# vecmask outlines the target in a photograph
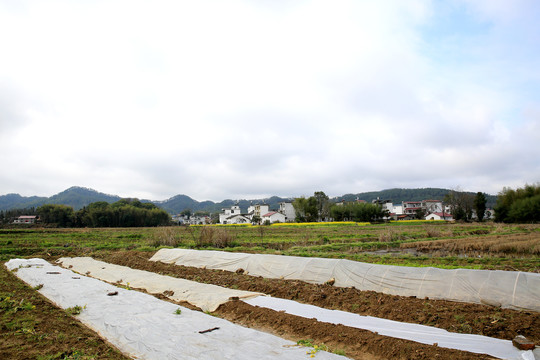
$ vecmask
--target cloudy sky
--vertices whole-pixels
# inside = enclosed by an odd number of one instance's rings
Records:
[[[59,0],[0,0],[0,193],[49,196],[75,185],[122,196],[161,200],[183,193],[199,200],[309,195],[321,189],[331,196],[392,188],[444,187],[497,194],[504,186],[517,187],[540,181],[540,2],[536,0],[449,0],[326,1],[228,0],[167,1],[107,0],[83,1]]]

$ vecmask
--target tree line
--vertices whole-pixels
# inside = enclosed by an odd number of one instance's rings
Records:
[[[104,201],[95,202],[75,212],[72,207],[64,205],[48,204],[38,207],[37,212],[41,222],[45,224],[54,224],[60,227],[149,227],[169,225],[171,221],[170,216],[167,212],[151,203],[144,203],[136,199],[122,199],[112,204]]]
[[[482,192],[478,192],[474,195],[470,193],[457,190],[452,190],[443,198],[443,203],[449,206],[450,212],[455,220],[460,221],[471,221],[475,218],[479,221],[483,221],[485,215],[486,209],[487,198],[486,194]]]
[[[16,209],[0,211],[0,224],[8,224],[21,215],[38,215],[42,224],[51,224],[61,227],[146,227],[170,225],[171,220],[170,215],[164,210],[151,203],[144,203],[136,199],[122,199],[113,203],[102,201],[95,202],[75,212],[72,206],[52,204],[45,204],[37,208]],[[346,221],[369,222],[380,221],[390,214],[379,204],[356,202],[347,202],[343,204],[332,203],[324,192],[318,191],[308,198],[302,197],[294,199],[293,204],[298,222],[312,222],[332,220],[339,221]],[[504,188],[498,195],[495,211],[495,221],[511,223],[531,223],[540,221],[540,184],[535,184],[516,189]],[[455,220],[470,221],[474,219],[474,211],[477,219],[482,222],[486,208],[486,194],[479,192],[475,195],[457,190],[452,190],[444,198],[443,203],[448,205]],[[186,210],[182,213],[189,216],[192,211]]]
[[[29,208],[4,210],[0,211],[0,224],[7,224],[11,223],[17,218],[20,216],[27,215],[38,215],[35,207],[31,207]]]
[[[341,204],[331,203],[328,196],[323,191],[318,191],[308,198],[302,197],[294,199],[293,204],[297,222],[307,222],[326,221],[330,219],[337,221],[346,221],[367,222],[380,221],[389,213],[379,204],[351,202]]]
[[[506,187],[499,193],[497,203],[495,207],[495,220],[499,222],[514,223],[531,223],[540,221],[540,183],[533,185],[526,184],[523,188],[519,188],[515,190]]]

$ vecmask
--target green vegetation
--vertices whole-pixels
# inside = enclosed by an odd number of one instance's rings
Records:
[[[357,223],[351,222],[275,224],[270,226],[234,226],[230,225],[123,228],[32,228],[0,229],[0,261],[17,257],[90,255],[94,252],[106,252],[120,250],[132,250],[151,252],[163,247],[176,247],[200,249],[213,249],[225,251],[290,255],[295,256],[337,258],[373,263],[412,266],[432,266],[446,268],[468,268],[537,271],[540,267],[540,225],[503,224],[490,222],[474,223],[447,223],[443,221],[401,221],[382,224]]]
[[[76,306],[65,309],[66,313],[73,316],[79,315],[86,307],[87,306],[82,307],[78,305],[76,305]]]
[[[7,210],[3,211],[5,210],[0,211],[0,225],[5,225],[11,223],[15,219],[19,217],[19,216],[28,215],[37,215],[37,213],[36,208],[32,207],[28,208],[16,209]]]
[[[37,213],[39,216],[42,224],[52,225],[60,227],[138,227],[159,226],[168,225],[170,222],[170,216],[163,210],[151,203],[144,203],[136,199],[123,199],[111,204],[103,201],[92,203],[76,212],[71,207],[64,205],[45,204],[37,209]]]
[[[363,222],[369,222],[378,221],[388,215],[387,211],[383,210],[381,205],[369,203],[349,202],[337,204],[331,204],[327,195],[323,191],[319,191],[309,198],[302,197],[294,199],[293,204],[295,210],[297,222],[315,222],[331,218],[338,222],[344,221]]]
[[[473,212],[475,197],[472,193],[469,193],[457,190],[451,190],[444,198],[443,202],[450,207],[450,212],[455,220],[461,221],[471,221]]]
[[[313,344],[313,340],[311,339],[302,339],[297,341],[297,345],[313,348],[311,350],[306,352],[306,354],[313,358],[320,351],[328,351],[328,347],[324,344],[316,345],[318,344]]]
[[[341,205],[333,205],[330,210],[331,216],[337,221],[344,221],[348,220],[351,221],[364,222],[377,221],[381,219],[387,215],[380,205],[368,203],[362,203],[352,202]]]
[[[484,216],[486,208],[486,205],[487,199],[485,194],[481,192],[478,192],[474,200],[474,208],[476,212],[478,220],[479,222],[483,221]]]
[[[535,223],[540,222],[540,184],[534,185],[526,185],[522,188],[514,190],[510,188],[504,188],[502,192],[499,195],[496,207],[495,206],[496,217],[495,221],[510,223]]]

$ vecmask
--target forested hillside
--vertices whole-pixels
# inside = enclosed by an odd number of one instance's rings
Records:
[[[23,209],[36,208],[45,204],[55,204],[71,206],[76,211],[94,202],[102,202],[113,203],[120,200],[120,196],[105,194],[92,189],[80,187],[72,187],[51,197],[24,197],[18,194],[9,194],[0,196],[0,211],[16,209]],[[228,199],[217,203],[212,201],[197,201],[186,195],[177,195],[163,201],[157,201],[141,200],[141,202],[151,202],[171,214],[177,214],[187,209],[194,211],[203,211],[212,213],[219,212],[223,208],[230,207],[237,202],[244,213],[251,204],[263,203],[268,204],[271,210],[278,210],[280,202],[294,200],[290,198],[285,198],[274,196],[263,199]],[[403,201],[415,201],[429,199],[443,200],[444,196],[451,190],[441,188],[407,189],[396,188],[386,190],[353,194],[347,194],[330,199],[331,203],[342,200],[351,201],[358,199],[370,202],[374,199],[391,200],[395,204],[399,204]],[[492,209],[495,205],[497,196],[487,195],[487,207]]]

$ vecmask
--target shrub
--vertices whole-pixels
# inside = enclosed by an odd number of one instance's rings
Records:
[[[150,243],[154,247],[164,246],[168,246],[177,247],[181,244],[180,236],[178,230],[178,228],[174,227],[160,227],[155,233]]]
[[[202,226],[199,237],[195,239],[195,246],[200,248],[201,247],[210,247],[223,248],[231,246],[235,238],[225,228],[221,228],[209,226]]]
[[[212,242],[214,247],[218,248],[222,248],[229,247],[233,244],[234,240],[234,236],[231,235],[230,232],[223,228],[216,228],[214,233],[214,237]]]
[[[502,222],[540,222],[540,184],[534,185],[527,185],[523,188],[519,188],[515,190],[505,187],[498,197],[497,204],[495,208],[495,220]]]

